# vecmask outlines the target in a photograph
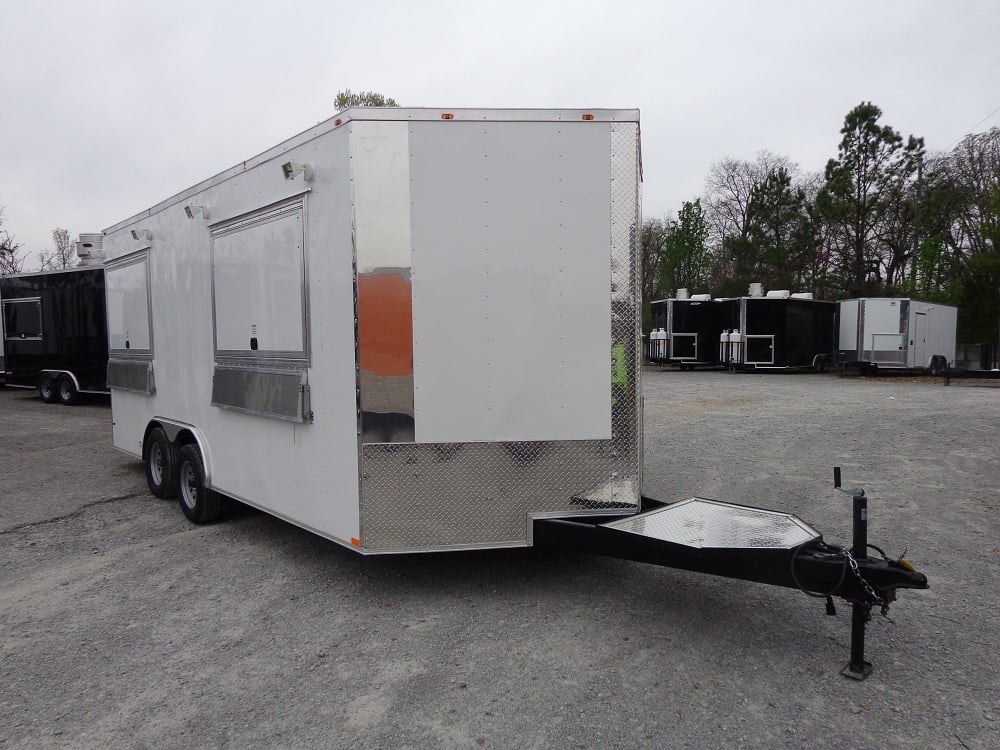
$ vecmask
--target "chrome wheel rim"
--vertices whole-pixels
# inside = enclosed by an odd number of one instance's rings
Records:
[[[189,462],[185,462],[181,467],[180,476],[180,481],[181,497],[186,507],[192,510],[195,509],[197,502],[197,481],[192,467]]]
[[[155,443],[151,446],[149,459],[150,475],[155,485],[161,485],[163,478],[163,453],[162,448],[159,443]]]

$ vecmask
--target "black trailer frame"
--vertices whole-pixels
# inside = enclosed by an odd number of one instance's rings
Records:
[[[870,675],[873,667],[865,659],[865,629],[875,605],[885,615],[899,588],[927,589],[927,578],[901,557],[894,561],[877,547],[868,543],[868,502],[863,488],[841,490],[852,497],[853,539],[851,549],[825,543],[821,534],[792,514],[694,497],[672,504],[644,497],[640,514],[610,520],[606,517],[587,519],[534,518],[531,538],[534,546],[600,555],[796,589],[826,600],[826,613],[835,616],[834,596],[852,604],[850,660],[841,674],[860,681]],[[840,468],[834,468],[834,487],[841,489]],[[877,551],[879,557],[869,556],[869,550]]]
[[[108,337],[104,267],[87,266],[56,271],[23,274],[0,278],[0,301],[5,375],[7,386],[37,389],[45,402],[77,403],[81,393],[107,393]]]

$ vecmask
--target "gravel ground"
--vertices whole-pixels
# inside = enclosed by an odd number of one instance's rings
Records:
[[[876,616],[869,629],[868,656],[877,671],[861,684],[838,675],[848,656],[849,607],[827,618],[822,602],[788,590],[608,559],[527,549],[367,559],[256,511],[237,506],[215,526],[190,526],[174,503],[156,500],[146,492],[141,464],[111,449],[110,408],[100,398],[75,408],[45,405],[25,391],[0,390],[0,716],[0,747],[188,748],[192,747],[799,748],[1000,748],[1000,660],[998,650],[1000,388],[942,386],[940,379],[868,379],[810,375],[732,375],[720,372],[645,372],[646,494],[672,501],[694,495],[794,511],[835,543],[850,542],[850,499],[831,489],[832,465],[842,465],[846,484],[864,485],[870,498],[871,540],[896,556],[903,551],[931,579],[929,591],[903,591],[888,620]]]

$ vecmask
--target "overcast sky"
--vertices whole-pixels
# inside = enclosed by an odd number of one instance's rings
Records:
[[[218,0],[46,2],[0,0],[0,198],[5,226],[31,255],[52,248],[51,230],[63,226],[72,234],[102,230],[331,116],[337,91],[375,89],[407,106],[637,108],[641,110],[644,218],[661,217],[701,194],[709,167],[724,156],[751,160],[763,148],[789,157],[808,171],[820,171],[836,152],[845,113],[864,100],[881,107],[884,122],[905,135],[923,136],[930,150],[947,150],[965,134],[1000,125],[1000,4],[997,0],[825,1],[802,0],[611,2],[388,0],[266,2]]]

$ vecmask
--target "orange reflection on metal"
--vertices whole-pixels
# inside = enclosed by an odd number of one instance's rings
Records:
[[[372,275],[358,274],[358,318],[359,364],[361,369],[378,376],[413,375],[412,298],[410,281],[398,273],[381,273]]]

